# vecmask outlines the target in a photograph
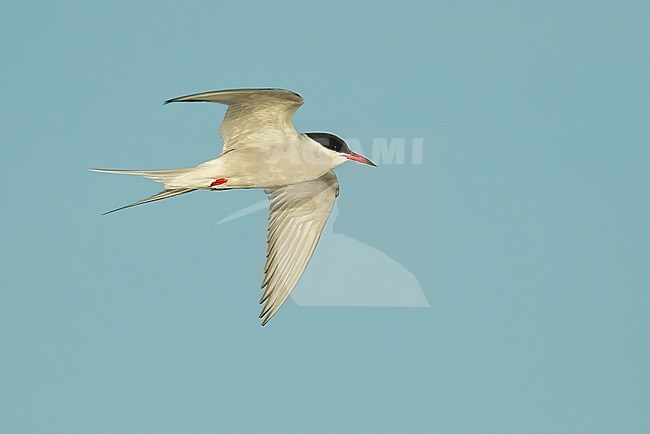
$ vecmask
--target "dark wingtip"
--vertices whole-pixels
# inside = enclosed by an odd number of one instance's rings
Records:
[[[183,102],[201,102],[193,99],[186,99],[192,96],[191,94],[190,96],[186,96],[178,97],[166,100],[167,101],[164,101],[163,105],[166,105],[170,103]]]
[[[102,213],[102,216],[104,216],[115,212],[129,208],[135,206],[135,204],[130,204]]]

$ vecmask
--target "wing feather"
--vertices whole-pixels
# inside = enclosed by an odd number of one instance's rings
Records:
[[[259,304],[265,303],[260,314],[263,326],[271,319],[286,300],[302,275],[314,251],[326,222],[332,210],[338,191],[338,182],[334,172],[329,172],[323,176],[314,180],[266,191],[270,200],[270,209],[268,235],[267,258],[264,270],[265,276],[261,285],[264,290]]]
[[[223,153],[239,148],[279,145],[286,142],[287,138],[295,138],[298,134],[293,125],[292,118],[297,109],[304,103],[303,97],[294,92],[282,89],[233,89],[194,94],[168,100],[164,103],[179,102],[210,102],[224,104],[228,106],[226,114],[220,128],[220,134],[224,142]]]

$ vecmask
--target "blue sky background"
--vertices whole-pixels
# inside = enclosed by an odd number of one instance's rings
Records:
[[[455,433],[650,433],[650,286],[649,7],[648,2],[384,2],[59,2],[3,1],[0,16],[0,104],[3,194],[0,260],[0,433],[428,432]],[[300,131],[326,130],[347,137],[423,137],[423,165],[384,165],[374,170],[349,164],[338,170],[342,190],[335,230],[385,252],[416,275],[432,307],[427,309],[298,307],[290,301],[265,329],[256,318],[266,229],[263,212],[216,228],[214,222],[264,197],[261,192],[197,193],[103,217],[102,212],[154,193],[158,187],[147,180],[90,174],[86,167],[160,168],[185,167],[211,158],[221,149],[216,130],[224,109],[206,105],[161,105],[166,98],[220,88],[269,86],[295,89],[307,99],[294,120]]]

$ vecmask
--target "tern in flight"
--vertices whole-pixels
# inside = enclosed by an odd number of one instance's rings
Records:
[[[229,106],[219,131],[224,143],[222,152],[217,158],[200,164],[196,167],[167,170],[131,170],[89,169],[96,172],[137,175],[163,183],[163,192],[108,212],[108,213],[198,190],[217,190],[263,188],[270,200],[270,209],[266,258],[260,303],[264,303],[260,316],[263,326],[272,318],[287,298],[302,275],[313,253],[339,192],[339,184],[333,169],[350,160],[374,166],[370,160],[352,151],[342,139],[332,134],[322,132],[298,133],[293,125],[292,116],[305,100],[297,93],[281,89],[236,89],[195,94],[172,99],[165,102],[212,102]]]

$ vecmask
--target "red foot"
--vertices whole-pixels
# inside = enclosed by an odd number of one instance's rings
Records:
[[[217,186],[223,184],[227,182],[227,178],[218,178],[209,185],[212,187]]]

